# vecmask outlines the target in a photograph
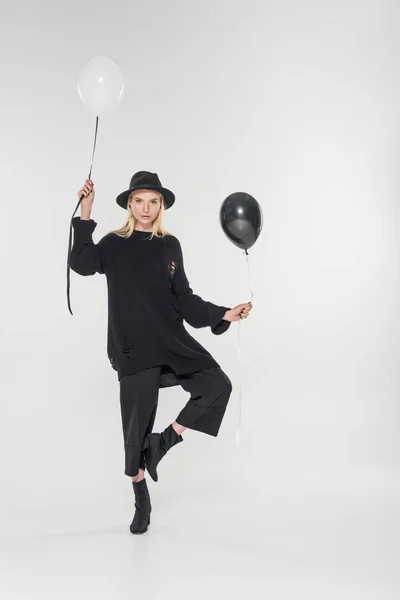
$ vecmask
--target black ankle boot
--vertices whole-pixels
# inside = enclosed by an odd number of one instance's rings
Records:
[[[145,454],[146,469],[154,481],[158,481],[158,477],[156,469],[157,465],[161,459],[171,447],[183,440],[182,436],[177,434],[171,424],[161,433],[150,433],[146,435],[142,448]]]
[[[135,504],[136,510],[130,528],[131,533],[138,534],[146,532],[149,524],[150,524],[150,514],[152,509],[151,505],[149,492],[147,487],[146,478],[138,482],[132,482],[135,495]]]

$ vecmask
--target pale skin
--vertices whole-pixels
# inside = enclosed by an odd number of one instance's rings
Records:
[[[152,231],[152,222],[157,218],[161,205],[162,197],[158,192],[149,190],[136,190],[134,194],[130,199],[128,203],[128,210],[132,211],[136,221],[135,229],[139,231]],[[90,220],[95,193],[93,181],[87,179],[84,185],[78,193],[78,197],[84,194],[81,204],[81,220]],[[222,319],[231,322],[247,319],[252,308],[252,302],[247,303],[241,303],[226,312]],[[187,428],[174,421],[172,426],[178,435],[182,434]],[[132,478],[132,482],[138,482],[144,479],[145,471],[139,468],[138,474]]]

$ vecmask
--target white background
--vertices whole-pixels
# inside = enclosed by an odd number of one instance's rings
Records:
[[[191,600],[225,593],[278,598],[397,598],[399,593],[399,382],[398,179],[400,9],[396,0],[153,1],[3,2],[0,8],[1,253],[0,518],[4,592],[6,598],[131,598],[133,584],[151,599],[190,593]],[[114,201],[137,170],[152,170],[176,195],[176,204],[166,213],[165,226],[181,240],[189,282],[197,294],[218,304],[231,306],[251,299],[243,253],[226,238],[219,224],[219,209],[225,197],[236,190],[253,194],[264,209],[264,228],[249,254],[254,309],[240,327],[241,362],[238,355],[238,323],[221,336],[186,327],[215,357],[235,385],[218,438],[187,430],[182,443],[159,466],[159,483],[148,481],[153,503],[152,525],[146,536],[131,536],[128,527],[134,510],[131,480],[125,476],[118,380],[106,357],[107,286],[104,276],[82,277],[71,271],[72,317],[66,302],[66,261],[70,220],[90,166],[95,120],[75,91],[78,71],[90,57],[103,54],[118,60],[125,75],[126,93],[120,107],[100,120],[93,174],[97,194],[92,217],[98,222],[94,240],[124,223],[126,214]],[[161,390],[155,432],[164,429],[177,415],[189,396],[180,387]],[[240,388],[242,407],[240,443],[236,443]]]

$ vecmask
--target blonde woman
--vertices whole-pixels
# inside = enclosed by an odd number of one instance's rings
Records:
[[[182,250],[179,240],[165,229],[163,223],[164,212],[175,203],[175,195],[168,189],[163,187],[157,174],[140,170],[131,177],[129,189],[118,195],[115,202],[128,213],[126,221],[122,228],[107,233],[96,245],[91,237],[97,224],[91,217],[95,193],[93,181],[87,180],[77,196],[84,195],[81,205],[81,216],[73,218],[74,239],[68,266],[77,273],[86,276],[97,273],[106,274],[108,293],[108,318],[107,353],[111,366],[117,371],[120,388],[120,403],[125,454],[125,474],[131,477],[135,496],[135,513],[129,530],[136,534],[145,533],[150,522],[151,502],[145,476],[146,469],[154,481],[158,480],[157,465],[166,452],[183,440],[182,433],[188,428],[217,437],[232,389],[231,381],[208,351],[191,336],[184,326],[184,321],[196,328],[209,326],[215,335],[223,334],[229,327],[231,322],[247,318],[252,307],[251,303],[241,303],[232,308],[214,304],[193,293],[185,273]],[[157,409],[159,388],[180,385],[190,394],[190,398],[173,423],[160,433],[152,433]]]

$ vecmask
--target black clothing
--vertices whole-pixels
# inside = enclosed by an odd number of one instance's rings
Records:
[[[143,442],[147,434],[153,431],[158,404],[160,367],[154,367],[129,376],[125,376],[120,379],[120,405],[125,454],[125,474],[134,477],[138,472],[138,468],[145,469],[145,454],[142,450]]]
[[[131,533],[136,534],[141,534],[146,532],[150,523],[150,516],[152,509],[151,500],[145,477],[144,479],[139,482],[132,482],[135,498],[135,514],[130,526]]]
[[[152,432],[158,405],[159,387],[158,385],[161,367],[154,367],[120,379],[120,401],[125,453],[125,474],[134,477],[138,472],[138,468],[145,469],[145,463],[143,449],[143,443],[147,434]],[[189,392],[191,396],[179,414],[176,419],[177,423],[185,427],[217,437],[232,389],[232,385],[230,380],[220,367],[216,367],[179,376],[179,383],[185,391]]]
[[[172,235],[150,239],[151,233],[136,230],[130,238],[123,238],[112,232],[104,236],[96,245],[93,241],[92,234],[97,224],[93,219],[85,220],[75,216],[72,220],[74,231],[74,240],[70,257],[70,268],[82,275],[93,275],[97,272],[106,275],[108,291],[108,319],[107,352],[112,366],[118,373],[118,379],[157,366],[161,366],[159,387],[178,385],[180,375],[220,366],[206,349],[190,335],[183,323],[183,319],[196,328],[210,326],[212,332],[217,335],[224,333],[230,327],[230,322],[223,319],[224,313],[231,308],[210,303],[193,293],[185,273],[181,246],[179,240]]]
[[[145,463],[147,472],[154,481],[158,481],[157,467],[160,461],[172,447],[179,443],[183,442],[182,435],[177,433],[174,428],[172,422],[162,432],[158,433],[151,432],[146,435],[142,448],[145,453]]]

